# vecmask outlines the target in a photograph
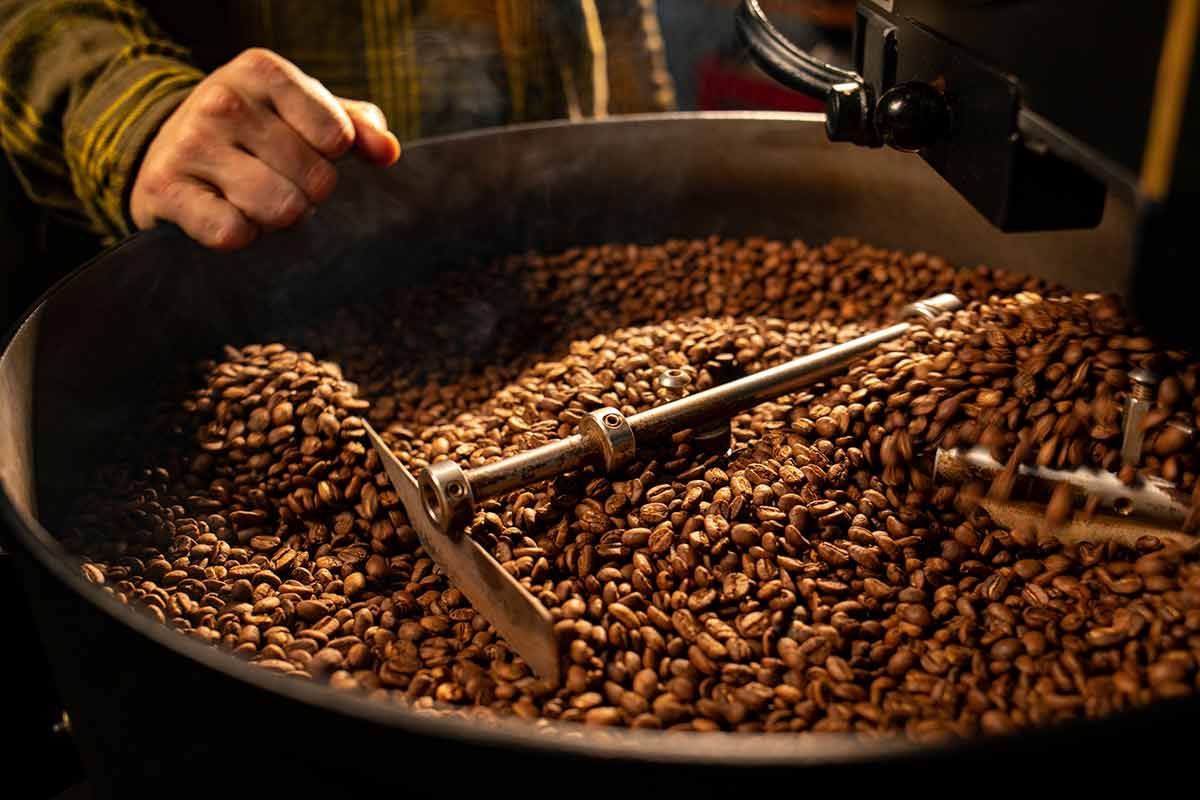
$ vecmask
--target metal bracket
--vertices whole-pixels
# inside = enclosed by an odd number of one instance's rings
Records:
[[[1121,457],[1124,464],[1136,466],[1140,463],[1145,434],[1141,425],[1154,401],[1155,391],[1162,377],[1148,368],[1134,369],[1129,375],[1130,381],[1130,392],[1124,409]]]

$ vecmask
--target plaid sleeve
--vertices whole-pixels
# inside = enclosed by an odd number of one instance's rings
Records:
[[[127,211],[127,196],[136,166],[159,125],[204,75],[186,62],[187,52],[165,39],[136,4],[122,0],[0,0],[0,145],[29,196],[39,204],[53,208],[110,239],[128,235],[134,227]]]

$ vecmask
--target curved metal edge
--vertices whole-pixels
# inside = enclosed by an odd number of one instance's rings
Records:
[[[475,129],[442,136],[419,138],[403,144],[404,149],[417,148],[451,142],[462,142],[477,139],[490,139],[498,135],[567,128],[623,126],[652,123],[675,122],[755,120],[805,123],[824,126],[825,114],[817,112],[734,110],[730,111],[709,111],[623,114],[613,115],[600,119],[589,119],[577,121],[563,119]],[[395,165],[383,169],[395,169]]]
[[[677,766],[701,765],[740,769],[833,766],[884,762],[897,764],[914,755],[949,758],[977,750],[989,741],[1017,737],[1048,737],[1095,729],[1096,720],[1084,720],[998,737],[985,737],[920,744],[900,737],[861,739],[849,734],[828,733],[798,738],[789,734],[703,733],[669,733],[640,730],[595,730],[579,723],[548,721],[542,728],[518,719],[499,719],[485,723],[422,714],[397,704],[381,704],[356,695],[341,695],[326,687],[294,681],[239,660],[215,648],[180,635],[133,607],[123,604],[67,566],[74,560],[40,524],[25,522],[4,492],[0,492],[0,520],[27,537],[22,542],[37,561],[71,590],[117,622],[184,657],[273,694],[344,716],[361,718],[372,723],[445,740],[510,749],[522,748],[551,755],[630,760],[641,763]],[[1149,708],[1166,715],[1169,708],[1195,713],[1199,705],[1195,697],[1161,701]],[[1121,719],[1149,715],[1150,709],[1133,709],[1107,719],[1115,728]]]
[[[396,704],[382,705],[357,696],[339,694],[323,686],[300,683],[243,662],[209,645],[179,635],[136,608],[124,605],[70,567],[77,561],[39,521],[27,518],[16,506],[5,487],[0,487],[0,520],[28,554],[69,589],[116,622],[183,657],[268,692],[336,714],[361,718],[379,725],[446,740],[510,749],[520,747],[549,754],[591,758],[624,759],[647,764],[716,766],[732,768],[809,767],[887,762],[895,764],[912,755],[951,757],[978,749],[986,738],[919,744],[900,737],[862,740],[846,733],[804,737],[802,741],[784,734],[675,733],[635,730],[594,730],[580,724],[550,721],[541,729],[526,721],[502,719],[485,723],[425,715]],[[583,125],[623,125],[667,121],[760,119],[824,125],[824,115],[812,113],[737,111],[631,115],[579,122],[555,121],[485,129],[412,141],[406,148],[417,148],[454,140],[487,139],[495,134]],[[12,341],[29,323],[35,313],[68,284],[135,241],[156,236],[185,236],[172,225],[139,233],[100,252],[45,290],[0,339],[0,364],[7,357]],[[1195,697],[1161,701],[1147,708],[1130,710],[1107,719],[1111,723],[1172,710],[1197,712],[1200,702]],[[1070,731],[1094,730],[1095,721],[1080,720],[1067,724],[1014,734],[1018,737],[1068,735]]]

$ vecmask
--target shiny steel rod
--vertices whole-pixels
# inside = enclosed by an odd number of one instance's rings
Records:
[[[562,473],[591,462],[599,456],[600,448],[579,434],[575,434],[565,439],[478,467],[465,470],[465,477],[470,485],[471,492],[476,502],[495,497],[534,483],[552,478]]]
[[[420,481],[427,506],[435,523],[447,531],[468,521],[476,503],[589,464],[600,464],[610,470],[632,458],[637,447],[660,443],[679,431],[724,421],[761,403],[795,392],[835,373],[882,344],[907,334],[912,328],[961,307],[961,301],[953,294],[942,294],[908,305],[902,313],[919,320],[901,322],[745,377],[661,405],[626,418],[612,407],[594,412],[580,424],[581,433],[490,464],[465,470],[449,461],[437,462],[422,473]]]
[[[730,418],[759,404],[799,390],[835,373],[879,345],[902,336],[912,328],[915,323],[901,322],[759,372],[652,408],[634,415],[628,421],[639,444],[648,444],[662,441],[679,431]]]
[[[902,322],[740,379],[663,404],[629,417],[627,421],[639,446],[659,443],[679,431],[730,418],[761,403],[798,390],[834,373],[867,352],[906,333],[914,323]],[[562,440],[482,466],[464,470],[476,502],[500,495],[594,461],[600,454],[599,443],[577,434]]]

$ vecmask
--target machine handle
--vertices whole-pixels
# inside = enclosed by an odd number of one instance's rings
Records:
[[[770,76],[789,88],[825,99],[826,131],[830,140],[851,142],[876,148],[881,145],[881,138],[874,121],[876,103],[875,90],[856,72],[839,68],[814,58],[788,39],[767,19],[757,0],[744,0],[735,13],[735,28],[757,64]]]
[[[863,77],[854,72],[836,67],[813,57],[792,42],[768,20],[757,0],[744,0],[735,13],[735,27],[739,36],[758,65],[770,76],[789,88],[824,99],[835,85],[849,83],[864,86]]]

